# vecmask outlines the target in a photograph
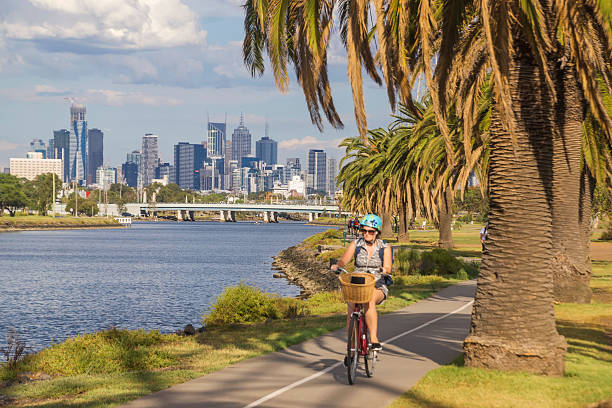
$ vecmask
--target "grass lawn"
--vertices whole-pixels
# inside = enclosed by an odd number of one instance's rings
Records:
[[[5,229],[18,228],[51,228],[72,227],[95,226],[103,226],[120,225],[113,218],[99,217],[89,217],[83,216],[79,217],[65,216],[59,217],[31,215],[23,216],[17,216],[13,217],[7,216],[0,217],[0,230]]]
[[[28,358],[14,370],[0,369],[0,393],[11,399],[11,407],[95,407],[114,406],[168,387],[206,374],[258,355],[279,350],[343,327],[346,323],[346,306],[338,291],[318,294],[303,302],[311,312],[310,316],[298,319],[275,320],[263,323],[211,328],[194,337],[160,334],[156,332],[113,330],[76,337],[44,350]],[[430,296],[441,288],[452,284],[457,281],[436,276],[415,277],[401,277],[392,288],[389,299],[379,310],[383,313],[393,311]],[[52,375],[51,380],[29,382],[21,384],[13,383],[2,388],[1,380],[14,379],[17,372],[43,372]]]
[[[607,400],[612,404],[612,260],[594,260],[593,261],[593,276],[591,282],[593,297],[591,304],[559,304],[554,306],[558,332],[565,336],[569,348],[565,358],[566,369],[563,377],[547,377],[518,372],[505,372],[464,367],[462,357],[458,358],[454,364],[431,371],[415,386],[387,408],[437,407],[441,408],[464,407],[581,407]],[[597,253],[612,255],[612,242],[598,242]]]

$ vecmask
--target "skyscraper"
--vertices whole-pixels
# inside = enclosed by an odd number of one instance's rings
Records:
[[[42,153],[43,157],[41,158],[45,159],[48,158],[47,155],[47,147],[44,142],[40,139],[33,139],[30,143],[30,149],[29,151]]]
[[[277,164],[277,147],[278,143],[266,136],[263,136],[260,140],[256,142],[256,157],[260,160],[270,165]]]
[[[100,184],[100,182],[97,178],[97,169],[103,165],[103,132],[99,129],[93,128],[88,130],[88,143],[89,147],[88,152],[88,162],[87,183],[90,184],[96,183]]]
[[[70,179],[70,156],[70,132],[66,129],[62,129],[53,131],[54,149],[54,158],[59,159],[63,159],[63,182],[68,182]]]
[[[183,189],[200,190],[200,170],[204,167],[204,163],[206,156],[206,151],[202,144],[192,144],[185,142],[180,142],[174,146],[174,167],[176,183]]]
[[[242,115],[241,116],[240,125],[235,129],[232,135],[232,155],[231,159],[236,161],[241,162],[242,157],[249,156],[251,153],[252,142],[251,141],[251,135],[248,129],[244,124],[244,119]]]
[[[85,184],[87,181],[87,154],[88,148],[87,133],[86,109],[84,105],[72,103],[70,110],[70,169],[69,181],[76,181],[80,184]]]
[[[158,152],[158,136],[154,134],[145,134],[142,140],[141,161],[140,170],[141,186],[146,187],[151,183],[155,176],[155,167],[157,167],[159,159]]]
[[[333,158],[327,158],[327,186],[326,190],[328,195],[333,197],[336,190],[336,179],[338,171],[337,161]]]
[[[319,192],[326,193],[327,169],[326,153],[322,150],[314,149],[310,149],[308,159],[308,167],[307,186],[308,194],[313,194]]]
[[[226,124],[222,123],[208,122],[207,145],[207,153],[208,157],[212,157],[219,158],[224,157],[225,150],[226,134]]]
[[[283,183],[285,184],[292,180],[294,176],[301,176],[301,166],[299,158],[287,158],[285,167],[284,171],[285,173]]]

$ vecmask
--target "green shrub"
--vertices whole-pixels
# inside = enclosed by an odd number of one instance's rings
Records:
[[[469,279],[468,274],[464,268],[461,268],[456,274],[456,279],[461,280],[467,280]]]
[[[609,223],[607,230],[605,230],[602,234],[600,238],[602,240],[612,240],[612,222]]]
[[[420,273],[428,275],[449,275],[456,274],[463,266],[462,262],[454,257],[447,251],[443,249],[435,249],[431,251],[424,251],[421,255],[421,260]]]
[[[400,275],[416,275],[420,273],[419,269],[420,265],[420,255],[418,251],[413,249],[405,250],[399,250],[395,257],[395,262],[397,273]]]
[[[177,336],[161,334],[157,331],[127,330],[112,328],[110,330],[78,336],[52,346],[27,357],[20,369],[24,371],[42,371],[51,375],[72,375],[127,372],[137,370],[148,370],[170,366],[177,362],[168,352],[162,350],[156,346],[178,340]]]
[[[280,314],[278,308],[276,298],[262,292],[257,288],[241,282],[236,286],[226,288],[216,299],[216,301],[212,306],[211,312],[203,317],[203,321],[206,325],[213,326],[218,326],[245,323],[256,322],[279,318]]]
[[[472,213],[468,213],[465,215],[457,217],[456,221],[458,222],[465,223],[469,223],[473,221],[473,218]]]
[[[435,249],[431,251],[426,251],[420,252],[413,249],[404,249],[398,251],[395,257],[395,274],[400,276],[413,275],[443,275],[447,276],[454,275],[459,279],[464,279],[475,278],[479,272],[479,263],[475,262],[464,262],[454,257],[447,251],[443,249]]]
[[[291,298],[277,298],[277,307],[279,311],[279,316],[284,319],[292,319],[309,316],[311,313],[309,306],[305,301],[299,299]]]

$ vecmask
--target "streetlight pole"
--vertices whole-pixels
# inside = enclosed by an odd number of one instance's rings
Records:
[[[52,209],[53,214],[53,218],[55,218],[55,173],[51,173],[53,182],[53,190],[52,199],[53,211]]]
[[[75,180],[74,183],[75,201],[75,217],[78,217],[78,184]]]

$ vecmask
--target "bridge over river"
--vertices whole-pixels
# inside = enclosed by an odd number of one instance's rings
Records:
[[[278,222],[278,213],[297,213],[308,214],[310,222],[324,213],[347,215],[351,214],[345,211],[341,211],[339,207],[335,205],[304,205],[270,204],[240,203],[242,204],[214,203],[209,204],[203,203],[125,203],[126,211],[134,215],[151,215],[157,212],[164,211],[176,212],[178,220],[193,220],[196,212],[211,211],[219,213],[219,221],[225,221],[234,222],[236,212],[254,212],[263,214],[264,222]]]

